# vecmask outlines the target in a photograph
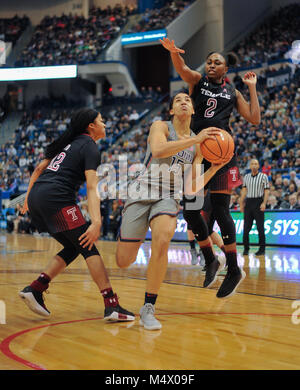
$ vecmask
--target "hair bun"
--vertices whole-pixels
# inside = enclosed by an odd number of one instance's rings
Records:
[[[226,62],[228,67],[232,67],[236,65],[238,62],[238,57],[234,52],[230,52],[225,55]]]

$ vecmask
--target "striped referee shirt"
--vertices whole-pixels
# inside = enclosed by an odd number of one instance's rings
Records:
[[[264,195],[264,191],[265,189],[269,189],[269,183],[267,175],[263,173],[260,172],[254,176],[250,173],[245,175],[243,181],[243,187],[247,187],[247,198],[262,198]]]

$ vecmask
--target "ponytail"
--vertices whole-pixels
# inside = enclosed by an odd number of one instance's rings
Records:
[[[230,67],[234,67],[238,62],[238,57],[235,53],[231,52],[228,53],[224,55],[224,56],[226,63],[226,64],[230,69]]]
[[[67,130],[59,137],[47,146],[45,153],[45,158],[51,160],[69,144],[79,135],[85,132],[89,124],[94,122],[99,113],[95,110],[87,108],[82,108],[75,112],[72,116],[70,124]]]

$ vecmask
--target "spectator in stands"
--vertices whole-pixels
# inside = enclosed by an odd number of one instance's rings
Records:
[[[298,209],[297,200],[297,195],[298,194],[294,193],[288,196],[288,203],[287,201],[283,201],[280,206],[280,209],[287,210],[296,210]]]
[[[291,182],[290,183],[288,187],[287,193],[290,195],[295,193],[297,192],[297,188],[295,184]]]
[[[109,230],[113,240],[116,241],[117,239],[118,234],[120,226],[121,220],[121,209],[119,205],[117,200],[114,200],[112,204],[112,210],[110,215],[109,218],[110,219]]]
[[[299,188],[300,188],[300,179],[297,177],[296,172],[297,171],[291,171],[290,174],[290,181],[295,183],[296,187]]]
[[[262,173],[267,174],[265,175],[270,176],[271,172],[271,166],[268,161],[269,160],[265,160],[264,163],[263,167],[262,168]]]
[[[231,196],[229,208],[231,209],[229,210],[238,210],[240,208],[239,205],[239,195],[235,193],[234,192]]]
[[[129,118],[128,118],[131,125],[135,124],[138,119],[139,119],[139,115],[137,111],[137,110],[134,109],[129,116]]]
[[[267,206],[266,208],[270,210],[278,210],[279,208],[278,202],[276,196],[272,195],[270,195],[267,202]]]

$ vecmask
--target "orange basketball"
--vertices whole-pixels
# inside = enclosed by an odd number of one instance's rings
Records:
[[[220,135],[214,136],[215,139],[207,139],[203,142],[200,145],[201,152],[204,158],[209,162],[218,164],[223,162],[228,159],[233,157],[234,153],[234,142],[232,136],[226,131],[222,129]]]

